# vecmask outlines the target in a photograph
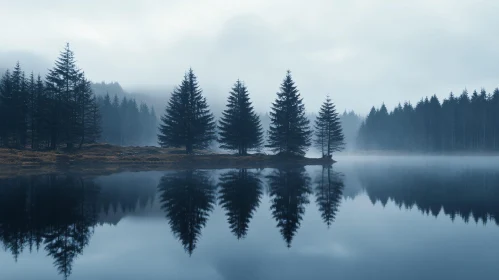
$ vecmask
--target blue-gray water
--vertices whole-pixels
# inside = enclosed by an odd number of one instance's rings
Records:
[[[485,279],[499,279],[499,159],[494,157],[340,157],[331,169],[316,167],[281,169],[130,172],[97,177],[84,174],[53,174],[0,179],[0,279],[162,279]]]

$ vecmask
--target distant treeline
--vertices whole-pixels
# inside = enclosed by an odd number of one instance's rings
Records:
[[[151,106],[151,110],[145,103],[138,105],[135,99],[127,99],[125,96],[120,102],[116,94],[112,101],[108,93],[104,97],[100,96],[96,99],[102,116],[102,133],[99,141],[116,145],[127,146],[155,145],[157,137],[157,117],[155,113],[154,107]]]
[[[406,102],[403,106],[399,104],[393,111],[389,112],[384,104],[378,109],[373,107],[359,130],[358,141],[358,147],[367,150],[391,150],[429,152],[476,151],[499,151],[499,89],[496,88],[491,95],[483,89],[479,93],[475,91],[469,96],[468,91],[464,90],[460,96],[456,97],[452,94],[441,103],[436,96],[419,101],[415,107]]]

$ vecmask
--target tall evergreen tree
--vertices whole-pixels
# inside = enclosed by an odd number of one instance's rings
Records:
[[[197,79],[192,69],[189,69],[179,87],[174,90],[168,103],[164,114],[161,119],[162,123],[159,129],[158,142],[163,147],[185,147],[186,153],[189,154],[193,153],[194,149],[202,149],[207,148],[215,136],[215,127],[214,116],[210,111],[205,98],[198,84]]]
[[[60,54],[58,59],[56,60],[54,68],[50,70],[46,78],[47,91],[50,92],[51,99],[54,100],[54,104],[53,113],[51,117],[51,143],[51,147],[55,149],[60,142],[66,143],[67,148],[72,148],[77,141],[79,140],[77,136],[79,131],[78,126],[76,101],[77,89],[79,85],[82,74],[80,70],[76,67],[76,62],[73,51],[69,47],[68,43],[65,48]]]
[[[25,148],[28,138],[28,131],[27,133],[28,125],[28,88],[27,83],[24,72],[21,68],[18,61],[13,71],[11,76],[12,84],[12,104],[13,112],[12,119],[10,120],[13,124],[13,143],[16,148]]]
[[[10,144],[9,138],[13,130],[13,123],[11,120],[14,113],[12,90],[12,84],[11,75],[8,69],[4,74],[0,80],[0,132],[1,144],[4,146],[9,146]]]
[[[228,98],[227,109],[222,113],[223,115],[219,122],[219,136],[220,148],[231,150],[237,150],[239,155],[246,155],[248,150],[258,148],[263,144],[263,132],[259,117],[254,111],[253,107],[250,101],[247,89],[243,82],[237,80],[232,89]]]
[[[270,115],[271,121],[269,132],[268,146],[273,152],[283,154],[304,156],[311,143],[311,130],[309,126],[309,121],[305,115],[305,108],[301,97],[292,78],[290,70],[288,71],[282,83],[276,99],[272,104]]]
[[[50,70],[46,78],[46,89],[48,98],[51,100],[51,115],[48,117],[51,137],[50,142],[51,148],[55,149],[61,143],[65,143],[67,148],[72,149],[76,143],[80,146],[86,142],[86,131],[97,131],[101,128],[90,128],[89,125],[93,125],[95,122],[88,122],[92,110],[96,105],[96,100],[89,81],[85,77],[84,72],[77,67],[73,51],[69,47],[68,43],[56,61],[54,68]]]
[[[35,129],[36,133],[33,146],[37,149],[43,147],[40,145],[46,146],[49,142],[50,138],[49,129],[49,121],[48,119],[50,115],[49,108],[50,110],[50,103],[51,101],[47,98],[44,83],[40,75],[37,76],[35,91],[35,112],[32,114],[35,119]]]
[[[323,156],[331,156],[334,151],[341,151],[344,147],[344,138],[340,121],[334,105],[328,95],[325,102],[322,105],[319,112],[315,122],[315,137],[316,135],[315,143],[317,147],[322,153]]]

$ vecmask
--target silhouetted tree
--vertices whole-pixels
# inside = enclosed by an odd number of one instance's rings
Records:
[[[202,91],[198,85],[197,78],[194,74],[193,70],[189,69],[179,87],[174,90],[168,103],[164,114],[161,119],[162,123],[160,125],[158,138],[159,144],[163,147],[185,147],[187,154],[193,153],[193,149],[202,149],[207,148],[210,143],[215,137],[215,127],[214,116],[209,110],[205,97],[202,96]]]
[[[267,177],[270,190],[272,216],[276,219],[278,227],[288,247],[291,247],[291,243],[294,236],[299,227],[305,211],[305,205],[309,203],[309,196],[312,192],[310,188],[310,179],[304,168],[294,168],[278,169],[271,172]]]
[[[220,179],[219,204],[225,209],[228,222],[231,230],[238,239],[244,238],[247,233],[250,221],[260,202],[261,197],[263,193],[260,180],[256,174],[245,169],[239,169],[241,170],[227,172],[221,175]]]
[[[311,143],[311,130],[309,126],[309,121],[305,115],[305,108],[301,97],[292,79],[291,72],[288,71],[285,78],[282,83],[276,99],[272,104],[270,115],[271,121],[269,132],[268,146],[273,152],[286,154],[303,156]]]
[[[209,214],[213,210],[215,202],[215,188],[212,184],[208,176],[203,171],[184,171],[166,175],[162,177],[158,187],[160,195],[161,206],[165,213],[172,231],[175,236],[182,244],[187,253],[191,255],[195,248],[202,229],[205,225],[208,219]]]
[[[341,151],[344,147],[344,138],[340,121],[334,105],[328,95],[325,102],[322,105],[319,112],[315,122],[315,137],[316,135],[315,143],[317,147],[322,153],[323,156],[331,156],[334,151]]]
[[[248,149],[252,149],[259,148],[263,142],[263,132],[258,115],[254,112],[253,107],[250,101],[248,92],[246,86],[238,79],[228,97],[227,108],[222,114],[223,115],[219,122],[220,148],[231,150],[238,150],[238,155],[243,155],[247,154]]]
[[[340,204],[341,202],[344,185],[343,181],[342,174],[333,171],[331,167],[323,167],[321,174],[318,180],[315,192],[316,196],[316,202],[321,213],[322,218],[329,228],[332,223],[333,223]]]

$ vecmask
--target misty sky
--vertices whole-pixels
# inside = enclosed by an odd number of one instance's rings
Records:
[[[301,1],[269,0],[229,1],[101,0],[72,1],[62,0],[0,0],[0,68],[12,67],[18,58],[27,70],[41,71],[49,67],[68,41],[75,52],[79,65],[93,81],[118,81],[126,89],[167,88],[180,82],[186,69],[192,67],[198,76],[209,103],[225,99],[229,89],[238,77],[246,82],[258,110],[267,110],[287,69],[291,70],[309,111],[315,111],[327,94],[331,95],[340,111],[352,109],[366,115],[372,105],[379,106],[383,101],[391,108],[400,101],[409,100],[414,103],[422,96],[436,94],[440,97],[447,96],[450,91],[460,93],[464,87],[471,89],[483,87],[490,91],[499,84],[499,1],[429,0],[412,1],[366,0],[313,0]]]

